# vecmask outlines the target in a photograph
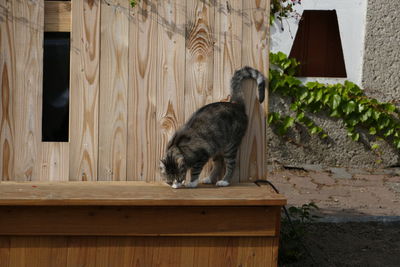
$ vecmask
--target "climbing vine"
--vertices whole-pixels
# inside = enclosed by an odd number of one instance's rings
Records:
[[[270,24],[272,25],[275,20],[275,19],[279,19],[281,22],[283,18],[287,18],[293,14],[295,14],[294,9],[293,7],[298,4],[301,4],[301,0],[271,0],[270,7]]]
[[[360,141],[360,130],[365,128],[370,135],[383,138],[391,143],[398,149],[400,149],[400,123],[399,119],[400,111],[394,104],[380,102],[375,99],[366,96],[363,91],[354,83],[347,81],[342,84],[324,84],[317,82],[309,82],[305,84],[295,77],[300,64],[294,58],[288,58],[283,52],[270,53],[270,58],[269,87],[271,91],[290,98],[291,102],[290,109],[294,112],[295,116],[284,116],[276,112],[269,113],[268,122],[277,126],[280,134],[284,134],[296,123],[302,124],[308,128],[311,134],[318,134],[321,138],[325,138],[329,135],[306,114],[327,112],[330,117],[342,119],[347,129],[348,135],[355,141]],[[371,148],[374,149],[378,147],[375,143]]]

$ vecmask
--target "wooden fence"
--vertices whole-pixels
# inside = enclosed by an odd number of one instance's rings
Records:
[[[0,113],[0,180],[31,181],[50,181],[141,180],[150,181],[159,180],[158,162],[171,135],[198,108],[208,103],[225,99],[229,93],[229,82],[234,70],[244,65],[255,67],[267,75],[268,71],[269,11],[269,0],[143,0],[134,8],[130,8],[128,0],[75,0],[59,3],[40,0],[0,0],[0,86],[1,90]],[[70,111],[69,142],[41,142],[42,120],[43,31],[54,30],[71,30],[70,73]],[[261,105],[257,102],[254,81],[246,85],[247,110],[250,117],[250,125],[240,150],[239,163],[236,173],[236,181],[246,181],[265,177],[265,115],[268,99]]]

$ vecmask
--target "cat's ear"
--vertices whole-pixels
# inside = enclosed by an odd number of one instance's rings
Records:
[[[183,156],[180,156],[176,158],[176,162],[179,169],[185,167],[185,161]]]
[[[160,171],[163,175],[164,174],[166,173],[166,169],[165,165],[164,160],[160,160],[159,169],[160,167]]]

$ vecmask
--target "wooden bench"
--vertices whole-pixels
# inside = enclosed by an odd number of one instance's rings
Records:
[[[161,183],[131,182],[111,182],[25,183],[3,182],[0,186],[0,266],[178,266],[276,266],[277,262],[281,205],[286,205],[286,198],[271,191],[269,187],[259,187],[253,184],[241,184],[225,188],[206,186],[195,189],[173,189]]]

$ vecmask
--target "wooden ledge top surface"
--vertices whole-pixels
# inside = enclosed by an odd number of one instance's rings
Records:
[[[0,182],[0,206],[281,206],[286,204],[286,200],[284,196],[276,193],[266,186],[259,187],[254,184],[240,184],[222,188],[202,185],[197,188],[187,188],[173,189],[169,186],[163,183],[133,182],[29,182]]]

